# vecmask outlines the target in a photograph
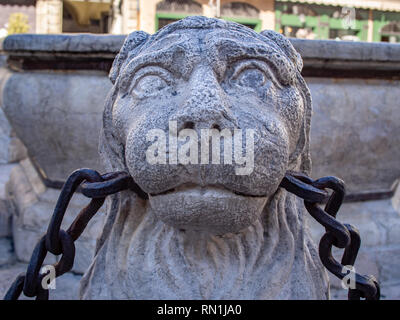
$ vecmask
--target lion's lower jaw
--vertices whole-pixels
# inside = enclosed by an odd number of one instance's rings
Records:
[[[208,186],[204,188],[199,186],[190,186],[165,194],[154,196],[150,196],[149,203],[152,211],[157,218],[167,224],[181,231],[195,231],[193,239],[195,242],[200,232],[207,239],[206,234],[217,235],[239,232],[253,223],[260,216],[268,198],[266,197],[256,197],[240,195],[223,188],[212,186]],[[190,240],[190,232],[185,236]]]
[[[227,234],[223,236],[212,236],[197,232],[183,232],[167,225],[157,219],[147,206],[139,208],[135,205],[130,208],[120,208],[113,229],[95,258],[94,262],[82,280],[81,295],[82,299],[326,299],[328,295],[327,275],[320,263],[315,248],[304,231],[303,222],[299,221],[299,210],[293,200],[285,200],[285,195],[278,196],[279,200],[267,204],[265,215],[245,230],[237,234]],[[135,214],[140,210],[144,211],[141,219]]]

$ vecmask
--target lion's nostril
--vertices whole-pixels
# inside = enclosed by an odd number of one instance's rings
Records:
[[[212,129],[217,129],[215,130],[221,131],[221,129],[219,125],[218,124],[214,124],[212,127]]]
[[[192,121],[188,121],[184,123],[183,129],[194,129],[194,123]]]

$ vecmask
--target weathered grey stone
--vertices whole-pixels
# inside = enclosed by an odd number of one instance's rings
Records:
[[[14,164],[0,164],[0,237],[9,237],[11,234],[11,209],[9,201],[7,200],[6,189],[6,183],[8,182],[12,168],[16,165]]]
[[[29,51],[58,52],[62,53],[67,52],[86,52],[90,53],[101,52],[117,53],[120,49],[126,37],[125,35],[91,35],[87,34],[71,35],[52,35],[17,34],[6,37],[1,46],[1,49],[7,52]],[[302,39],[289,39],[292,44],[305,60],[314,58],[327,61],[332,60],[351,60],[385,62],[400,62],[400,46],[393,45],[388,43],[376,43],[354,42],[323,40],[315,40],[311,41]]]
[[[374,255],[379,268],[380,281],[383,283],[388,283],[390,284],[400,279],[400,245],[395,245],[391,246],[383,247],[373,249],[370,255]]]
[[[16,133],[22,140],[27,147],[29,156],[43,171],[47,179],[55,181],[59,180],[63,181],[73,171],[81,167],[88,167],[102,171],[97,151],[97,146],[101,120],[101,110],[103,102],[110,87],[109,81],[100,74],[55,74],[33,73],[16,73],[11,76],[3,87],[3,108],[11,122]],[[81,88],[91,88],[85,91]]]
[[[6,184],[8,181],[12,170],[15,166],[15,164],[2,164],[4,165],[0,165],[0,199],[6,199]]]
[[[33,190],[31,185],[21,165],[17,165],[11,170],[9,182],[7,186],[7,194],[8,198],[13,204],[16,209],[16,219],[20,218],[19,217],[19,212],[23,212],[26,208],[32,205],[38,201],[38,197]]]
[[[387,243],[390,244],[399,244],[400,242],[400,217],[396,217],[398,218],[391,218],[387,219],[383,225],[387,230]]]
[[[331,294],[330,299],[333,300],[348,300],[348,295],[347,290],[343,290],[342,288],[331,288],[330,292]]]
[[[0,268],[0,298],[3,298],[9,288],[11,284],[17,276],[21,273],[26,271],[26,265],[22,264],[17,264],[13,265],[10,265]]]
[[[3,110],[0,109],[0,163],[8,163],[9,157],[9,146],[11,138],[10,136],[11,134],[11,128],[4,114]],[[0,72],[0,76],[1,78],[1,74]]]
[[[35,51],[58,52],[92,52],[104,52],[117,53],[119,50],[126,36],[100,35],[83,34],[75,35],[50,35],[22,34],[16,34],[9,36],[3,40],[2,46],[2,50],[7,51]]]
[[[348,192],[356,192],[372,190],[390,189],[395,180],[400,177],[400,147],[398,149],[400,133],[400,115],[396,108],[400,94],[399,81],[383,80],[329,79],[308,78],[307,82],[312,93],[314,112],[311,130],[311,151],[313,163],[313,177],[318,177],[330,175],[340,177],[345,181]]]
[[[400,300],[400,282],[399,282],[395,284],[386,285],[382,286],[381,291],[381,299],[384,300]]]
[[[13,239],[13,243],[16,257],[17,261],[26,263],[29,262],[34,249],[38,241],[44,234],[44,232],[38,232],[40,231],[26,229],[17,225],[15,222],[12,226]],[[57,262],[56,257],[48,253],[44,261],[45,264],[53,264]]]
[[[302,39],[290,39],[291,42],[296,49],[304,59],[310,59],[314,58],[324,60],[350,60],[355,61],[355,60],[372,62],[373,61],[386,62],[390,61],[400,63],[400,46],[396,45],[394,46],[388,43],[375,43],[355,42],[328,40],[315,40],[311,41]]]
[[[94,262],[82,280],[81,297],[87,299],[319,299],[328,298],[327,276],[304,224],[304,207],[301,201],[278,186],[287,169],[310,173],[309,132],[311,110],[310,94],[301,76],[301,59],[286,38],[270,30],[258,34],[243,26],[215,19],[191,17],[169,25],[151,36],[139,31],[129,35],[114,63],[110,76],[114,84],[105,107],[100,151],[108,171],[127,170],[143,190],[150,194],[149,200],[139,199],[133,191],[120,192],[109,199],[107,218]],[[220,165],[205,164],[153,165],[146,160],[146,151],[151,143],[145,138],[150,129],[159,129],[168,133],[169,121],[176,121],[179,129],[190,127],[198,133],[203,129],[254,129],[256,133],[254,147],[254,170],[247,175],[235,175],[236,163]],[[269,73],[267,63],[274,64],[275,74]],[[174,152],[170,144],[167,148],[168,154]],[[230,63],[229,56],[233,54],[236,58]]]
[[[72,271],[79,274],[84,274],[92,262],[95,255],[96,242],[96,238],[88,239],[87,234],[86,237],[83,237],[75,242],[76,255],[75,256],[74,265]]]
[[[0,266],[1,266],[15,262],[15,258],[14,253],[12,242],[10,238],[0,238]]]
[[[0,107],[0,164],[5,164],[18,161],[26,157],[26,150],[22,143],[15,135],[2,109]],[[9,75],[5,68],[0,68],[0,88],[2,83],[7,81]],[[0,106],[1,104],[1,94],[0,96]]]
[[[28,157],[26,148],[19,138],[17,138],[12,131],[12,135],[9,143],[8,150],[8,162],[10,163],[14,163],[24,159]]]
[[[7,237],[11,235],[11,212],[9,204],[7,200],[0,199],[0,238],[5,237]]]
[[[377,262],[376,256],[371,254],[368,250],[362,250],[364,251],[360,252],[358,256],[354,267],[355,267],[356,271],[357,272],[363,275],[373,275],[378,279],[376,280],[380,281],[380,275],[379,266]]]
[[[79,300],[79,291],[80,281],[82,276],[74,274],[69,272],[65,274],[61,277],[56,279],[56,288],[49,291],[49,295],[52,300]]]
[[[7,57],[5,55],[1,54],[0,55],[0,68],[5,66],[6,64]]]

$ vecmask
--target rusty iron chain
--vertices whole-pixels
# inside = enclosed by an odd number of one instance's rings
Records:
[[[341,280],[348,275],[349,270],[344,267],[353,266],[355,262],[361,242],[360,236],[358,231],[354,226],[347,224],[343,224],[336,219],[336,215],[342,204],[345,194],[345,186],[343,181],[335,177],[330,176],[314,180],[302,174],[288,171],[280,186],[304,200],[304,205],[312,217],[325,227],[326,232],[322,237],[319,244],[319,254],[322,264],[333,274]],[[359,300],[364,297],[367,300],[380,300],[380,287],[378,282],[374,276],[370,275],[361,275],[355,272],[355,288],[349,288],[348,297],[349,300]],[[339,262],[333,257],[332,252],[333,246],[344,250],[341,262]],[[327,201],[324,209],[321,209],[319,205]],[[331,196],[325,189],[332,190]]]
[[[148,199],[148,195],[137,185],[129,174],[125,172],[115,172],[101,175],[96,171],[89,169],[80,169],[75,171],[69,176],[62,189],[55,208],[46,234],[39,240],[34,249],[26,273],[19,274],[5,295],[4,300],[17,300],[22,292],[28,297],[36,297],[36,300],[48,300],[49,296],[48,289],[43,289],[42,282],[47,273],[40,273],[44,261],[48,252],[57,255],[61,255],[60,261],[53,265],[56,278],[71,270],[73,266],[75,255],[75,247],[74,243],[82,233],[90,220],[102,206],[107,196],[125,190],[133,190],[141,199]],[[343,201],[345,190],[343,181],[334,177],[326,177],[314,180],[300,173],[288,172],[280,184],[281,187],[303,199],[307,211],[321,224],[325,227],[326,232],[321,239],[319,246],[319,255],[324,266],[339,279],[343,279],[348,273],[344,271],[344,266],[354,265],[361,242],[357,229],[350,225],[341,223],[336,219],[336,215]],[[380,291],[379,284],[373,276],[365,276],[355,273],[356,289],[349,289],[348,298],[352,300],[363,298],[370,300],[376,300],[380,298]],[[88,205],[81,210],[66,232],[60,228],[70,200],[80,185],[82,195],[92,199]],[[340,264],[332,255],[332,246],[344,249],[344,253]],[[318,206],[328,200],[324,210]],[[334,190],[330,196],[326,189]]]
[[[26,297],[36,297],[36,300],[48,300],[49,296],[48,289],[44,289],[42,285],[44,278],[48,273],[40,273],[47,254],[49,252],[55,255],[61,255],[60,260],[53,265],[55,272],[55,276],[58,277],[72,269],[75,256],[75,247],[74,243],[80,236],[91,219],[103,205],[106,196],[125,190],[129,189],[135,192],[141,198],[147,199],[147,196],[126,172],[117,172],[101,175],[94,170],[88,169],[80,169],[75,171],[69,176],[62,189],[54,210],[47,232],[38,242],[34,249],[26,272],[19,275],[12,284],[4,297],[4,300],[16,300],[23,292]],[[88,205],[81,210],[67,231],[61,229],[62,222],[69,203],[73,195],[77,190],[81,185],[81,192],[86,196],[92,199]]]

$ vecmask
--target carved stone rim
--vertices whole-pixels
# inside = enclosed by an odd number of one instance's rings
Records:
[[[68,35],[49,35],[19,34],[6,37],[0,46],[0,52],[8,56],[8,66],[15,71],[32,70],[99,70],[108,72],[111,67],[113,59],[119,50],[126,36],[122,35],[94,35],[90,34]],[[295,48],[301,55],[304,61],[303,76],[310,77],[391,79],[392,80],[400,79],[400,44],[353,42],[329,40],[316,40],[290,39]]]

